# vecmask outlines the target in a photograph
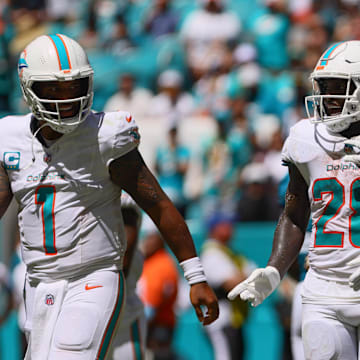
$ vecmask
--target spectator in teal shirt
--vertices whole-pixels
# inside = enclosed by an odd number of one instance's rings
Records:
[[[286,8],[286,3],[282,0],[265,0],[265,7],[257,11],[249,17],[246,24],[249,32],[252,37],[258,53],[258,60],[261,66],[271,69],[282,69],[288,67],[290,61],[287,46],[287,39],[291,23]]]

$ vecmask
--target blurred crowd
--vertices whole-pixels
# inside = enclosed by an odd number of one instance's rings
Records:
[[[94,111],[128,110],[132,113],[139,125],[144,144],[144,157],[148,159],[161,185],[187,220],[200,219],[209,231],[211,247],[203,247],[210,265],[213,251],[223,252],[233,263],[225,266],[231,280],[243,278],[249,267],[224,250],[227,240],[222,241],[220,246],[214,246],[215,229],[214,217],[232,225],[241,222],[277,220],[281,210],[277,191],[286,180],[287,168],[281,165],[281,148],[291,126],[305,116],[303,98],[312,91],[308,77],[319,57],[330,43],[352,39],[360,40],[360,6],[357,0],[63,0],[0,0],[0,115],[27,113],[28,109],[23,102],[17,78],[17,62],[20,51],[39,34],[62,33],[74,38],[84,47],[95,70],[94,89]],[[230,286],[219,288],[225,281],[217,272],[214,281],[221,297]],[[217,329],[209,329],[210,339]]]

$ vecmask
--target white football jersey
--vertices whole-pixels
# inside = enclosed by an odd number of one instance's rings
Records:
[[[343,161],[343,156],[347,153],[354,151],[351,147],[343,145],[345,138],[337,134],[331,135],[323,124],[314,125],[308,120],[302,120],[293,126],[283,148],[283,161],[295,164],[309,186],[308,192],[311,209],[312,231],[312,237],[309,250],[310,272],[320,279],[336,281],[345,284],[355,268],[347,265],[349,261],[360,256],[360,169],[354,164]],[[349,286],[349,292],[355,293]]]
[[[30,130],[31,115],[6,117],[0,120],[1,141],[0,146],[0,160],[8,175],[12,191],[19,205],[18,217],[23,259],[26,265],[29,278],[39,279],[72,277],[100,268],[121,268],[126,244],[119,199],[121,194],[121,189],[110,181],[108,167],[111,161],[127,153],[137,147],[140,138],[136,124],[128,112],[111,112],[109,113],[91,113],[86,120],[73,132],[63,136],[48,147],[43,146]]]

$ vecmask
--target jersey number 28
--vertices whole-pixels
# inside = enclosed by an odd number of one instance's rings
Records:
[[[339,220],[338,216],[346,201],[345,197],[347,193],[345,190],[345,186],[336,178],[324,178],[315,180],[312,191],[314,202],[322,201],[324,194],[330,194],[330,197],[326,204],[325,208],[322,214],[315,224],[315,247],[343,247],[345,234],[344,231],[327,230],[327,225],[332,223],[336,225],[336,221],[344,221],[343,219]],[[350,185],[350,190],[348,193],[350,194],[349,205],[351,212],[347,218],[349,239],[352,246],[356,247],[360,247],[360,240],[359,236],[360,230],[360,216],[354,216],[360,209],[360,178],[356,178]]]

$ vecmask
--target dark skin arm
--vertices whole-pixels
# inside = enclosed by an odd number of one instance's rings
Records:
[[[0,218],[2,218],[6,211],[12,199],[13,195],[10,186],[9,180],[6,172],[4,168],[0,164]],[[5,289],[8,295],[7,298],[6,308],[4,314],[0,318],[0,324],[5,321],[10,312],[13,307],[13,300],[10,289],[6,287]]]
[[[146,165],[137,149],[136,149],[117,159],[111,163],[109,168],[111,180],[127,192],[136,202],[150,217],[158,228],[161,234],[175,255],[179,262],[197,256],[193,241],[187,226],[183,218],[170,200],[161,188],[157,181]],[[218,305],[216,297],[212,290],[205,281],[191,286],[190,294],[190,298],[196,313],[200,321],[205,325],[209,324],[216,320],[218,316]],[[207,313],[203,314],[200,306],[204,304],[207,308]]]
[[[0,218],[2,218],[8,207],[12,199],[13,195],[10,186],[9,180],[6,172],[4,168],[0,164]]]
[[[2,218],[6,211],[12,199],[13,195],[10,186],[9,180],[6,172],[2,165],[0,165],[0,218]],[[11,292],[11,290],[7,287],[4,288],[7,293],[7,300],[5,312],[0,317],[0,324],[5,321],[10,312],[13,307],[13,298]]]
[[[155,178],[145,164],[140,154],[136,149],[113,161],[110,165],[110,173],[112,181],[126,191],[136,202],[151,218],[159,229],[162,235],[175,255],[179,262],[197,256],[191,236],[183,218],[167,196],[163,191]]]
[[[277,268],[282,279],[298,255],[304,240],[305,232],[308,224],[310,213],[310,207],[308,195],[308,186],[298,169],[293,165],[289,165],[289,170],[290,180],[286,195],[284,210],[281,215],[275,231],[272,250],[268,265]]]

